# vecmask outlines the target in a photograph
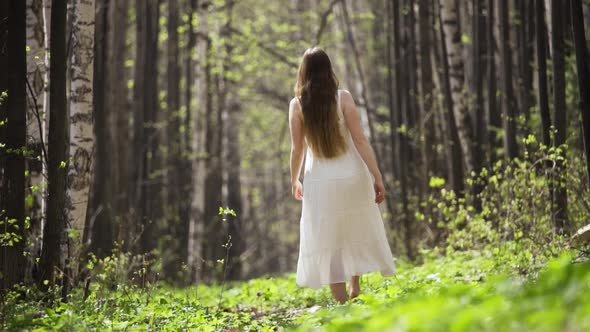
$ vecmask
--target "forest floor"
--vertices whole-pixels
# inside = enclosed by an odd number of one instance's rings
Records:
[[[280,277],[263,277],[247,281],[222,285],[192,287],[180,289],[158,284],[150,287],[120,286],[115,291],[96,285],[88,298],[83,301],[82,290],[72,292],[69,303],[60,303],[50,308],[40,302],[24,302],[15,300],[4,309],[5,321],[1,327],[10,331],[33,330],[91,331],[95,330],[140,331],[268,331],[283,330],[306,331],[314,330],[339,331],[590,331],[590,262],[574,262],[573,256],[567,254],[544,265],[523,270],[505,263],[506,259],[484,252],[460,252],[437,258],[433,257],[422,265],[410,265],[398,261],[398,275],[383,279],[378,273],[362,276],[363,294],[344,305],[338,305],[331,298],[328,288],[317,290],[296,287],[293,273]]]

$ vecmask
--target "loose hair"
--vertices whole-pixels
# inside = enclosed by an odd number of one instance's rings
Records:
[[[315,156],[328,159],[337,157],[346,151],[346,144],[339,127],[337,109],[337,100],[338,80],[335,75],[328,55],[320,47],[314,47],[305,51],[298,72],[295,88],[295,95],[299,100],[303,114],[303,132],[308,144]]]

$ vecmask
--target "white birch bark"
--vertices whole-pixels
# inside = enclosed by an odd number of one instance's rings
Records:
[[[95,0],[76,0],[74,7],[71,44],[70,48],[72,56],[71,61],[70,112],[70,138],[69,155],[70,159],[67,183],[68,219],[70,228],[78,232],[73,242],[79,244],[83,237],[91,178],[92,164],[94,145],[93,120],[93,71],[95,4]]]
[[[455,121],[457,125],[458,134],[462,151],[464,156],[464,161],[468,175],[472,168],[472,151],[471,147],[472,137],[471,123],[469,111],[465,101],[466,97],[464,94],[465,86],[463,56],[462,58],[461,32],[459,29],[459,18],[457,14],[457,0],[440,0],[441,8],[441,16],[443,20],[443,26],[448,53],[449,71],[452,98],[453,102],[453,111],[455,115]]]
[[[49,56],[51,17],[51,4],[52,0],[42,0],[43,31],[44,35],[44,41],[43,48],[44,46],[43,59],[44,66],[43,81],[43,95],[38,97],[43,99],[42,116],[42,133],[44,142],[48,142],[49,116],[49,65],[50,61]],[[40,224],[40,237],[44,232],[45,220],[47,205],[47,198],[45,194],[46,190],[45,186],[41,186],[40,191],[42,196],[41,203],[41,214],[43,217]],[[46,178],[47,172],[47,162],[42,162],[42,174],[44,178]],[[42,239],[40,238],[38,252],[41,252],[43,245]]]

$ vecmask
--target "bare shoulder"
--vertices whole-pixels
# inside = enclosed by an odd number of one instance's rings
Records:
[[[343,106],[344,109],[347,109],[355,106],[354,99],[352,95],[348,90],[342,89],[340,91],[341,98],[341,102]]]
[[[299,102],[298,97],[293,97],[290,102],[289,105],[289,112],[290,116],[292,115],[296,115],[301,116],[301,107]]]
[[[300,107],[298,97],[294,97],[290,100],[289,107],[291,109],[299,109]]]

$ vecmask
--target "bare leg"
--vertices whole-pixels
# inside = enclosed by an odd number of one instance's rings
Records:
[[[357,297],[360,293],[360,276],[354,276],[351,278],[350,285],[350,298],[352,299]]]
[[[343,304],[348,300],[348,296],[346,292],[346,283],[333,283],[335,284],[330,284],[330,287],[332,294],[337,301],[341,304]]]

